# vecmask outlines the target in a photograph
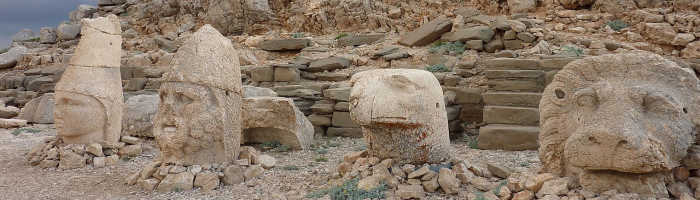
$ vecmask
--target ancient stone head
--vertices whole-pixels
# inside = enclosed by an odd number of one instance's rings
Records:
[[[230,41],[209,25],[205,25],[190,37],[177,52],[170,72],[164,74],[164,80],[160,89],[160,104],[154,120],[154,135],[162,153],[161,158],[163,162],[188,165],[213,163],[232,162],[237,156],[240,144],[241,88],[240,70],[236,52]]]
[[[542,130],[539,137],[540,146],[539,151],[544,171],[557,173],[562,175],[586,177],[592,174],[616,174],[607,176],[650,174],[666,172],[680,165],[680,161],[686,156],[688,147],[694,143],[700,121],[700,90],[698,80],[693,73],[655,54],[636,52],[625,54],[608,55],[586,58],[570,63],[555,76],[551,84],[545,89],[540,105],[541,118],[540,122]],[[618,189],[636,193],[635,188],[623,188]]]
[[[112,145],[118,142],[121,131],[121,126],[123,103],[123,98],[120,73],[121,43],[120,28],[118,18],[112,14],[108,16],[94,19],[83,19],[82,24],[82,37],[68,67],[57,84],[55,89],[56,103],[54,113],[57,134],[64,142],[81,144],[100,143],[104,145]]]
[[[353,86],[350,97],[350,109],[352,119],[362,127],[364,136],[369,146],[370,154],[383,158],[393,158],[401,162],[419,163],[432,162],[438,162],[449,157],[449,142],[448,123],[442,90],[437,79],[429,72],[421,70],[397,69],[384,69],[380,70],[373,70],[357,73],[352,78]]]

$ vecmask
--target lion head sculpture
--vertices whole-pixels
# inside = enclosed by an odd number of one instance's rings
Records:
[[[698,78],[691,72],[655,54],[635,52],[624,54],[613,54],[586,58],[572,62],[559,71],[544,92],[540,104],[541,126],[539,155],[544,171],[580,179],[583,175],[606,174],[605,177],[625,177],[663,173],[681,165],[681,160],[686,156],[688,148],[695,142],[695,136],[700,126],[700,90]],[[653,188],[632,188],[635,184],[622,184],[615,186],[620,191],[643,193],[655,193]]]

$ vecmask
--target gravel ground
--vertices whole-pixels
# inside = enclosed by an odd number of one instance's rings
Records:
[[[267,151],[263,153],[277,158],[277,167],[266,171],[262,177],[238,185],[221,187],[214,191],[206,193],[197,190],[184,192],[170,193],[144,192],[140,187],[126,185],[125,180],[127,176],[137,171],[157,156],[158,152],[152,140],[145,141],[144,152],[141,156],[128,160],[121,160],[117,165],[95,169],[91,167],[72,170],[45,169],[29,166],[25,160],[25,155],[31,148],[44,140],[55,136],[55,130],[52,125],[36,125],[26,128],[42,130],[37,133],[22,133],[18,135],[11,134],[14,129],[0,129],[0,199],[179,199],[279,199],[283,196],[301,196],[327,187],[326,183],[330,174],[346,153],[363,149],[365,145],[361,138],[318,138],[312,150],[288,152]],[[484,166],[487,161],[521,171],[538,169],[539,165],[536,151],[522,151],[516,152],[480,150],[472,149],[462,140],[452,141],[459,159]],[[465,199],[467,194],[474,191],[473,187],[462,184],[463,190],[457,195],[450,196],[437,193],[428,194],[428,199]],[[391,192],[387,192],[388,198],[392,198]]]

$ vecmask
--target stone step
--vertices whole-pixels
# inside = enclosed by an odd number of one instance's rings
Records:
[[[522,78],[543,79],[545,76],[545,72],[540,70],[486,70],[485,72],[485,76],[489,79],[497,79],[518,78]]]
[[[544,79],[540,78],[532,79],[534,78],[517,78],[513,79],[489,79],[488,81],[489,91],[501,91],[524,92],[535,92],[542,93],[545,87]]]
[[[484,121],[488,124],[505,124],[520,125],[539,126],[539,108],[520,107],[500,106],[485,106],[484,111]]]
[[[478,144],[478,149],[496,150],[496,149],[513,151],[528,150],[537,150],[538,146],[538,136],[540,129],[536,126],[521,126],[515,125],[493,124],[485,125],[479,129]]]
[[[496,58],[494,59],[486,60],[481,63],[486,69],[491,70],[534,70],[541,69],[541,65],[538,59],[530,59],[508,58]]]
[[[485,105],[492,106],[512,106],[531,107],[538,108],[539,104],[542,95],[541,93],[523,92],[488,92],[483,94],[483,98]]]

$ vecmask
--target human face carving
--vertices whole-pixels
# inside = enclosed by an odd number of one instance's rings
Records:
[[[103,104],[94,97],[76,93],[63,91],[55,93],[56,102],[54,116],[58,136],[68,140],[76,141],[80,141],[80,143],[87,143],[98,142],[102,139],[106,124],[106,112]]]

